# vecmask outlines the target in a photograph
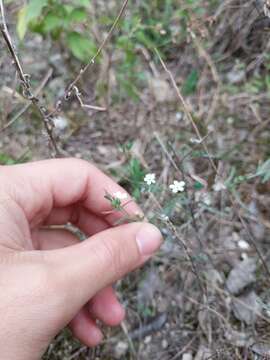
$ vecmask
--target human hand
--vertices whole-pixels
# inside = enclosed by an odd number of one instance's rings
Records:
[[[146,223],[133,223],[113,227],[114,223],[121,217],[121,213],[111,212],[110,204],[104,197],[105,191],[112,194],[123,189],[89,163],[74,159],[61,159],[11,166],[0,166],[0,326],[0,348],[2,360],[36,360],[40,358],[55,335],[68,324],[75,336],[88,346],[95,346],[101,342],[102,334],[95,321],[97,319],[110,326],[119,324],[124,319],[124,311],[117,299],[111,285],[126,274],[144,263],[161,244],[161,234],[154,226]],[[81,243],[69,230],[45,228],[43,226],[61,225],[70,222],[90,237]],[[131,200],[124,209],[131,215],[141,211]]]

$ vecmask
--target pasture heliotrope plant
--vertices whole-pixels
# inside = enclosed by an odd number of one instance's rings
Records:
[[[116,192],[112,195],[106,191],[104,197],[110,202],[111,206],[111,210],[104,212],[107,214],[113,213],[114,211],[121,212],[123,216],[122,218],[117,221],[114,225],[118,225],[122,223],[141,221],[143,221],[145,216],[141,213],[136,213],[135,215],[131,215],[126,211],[125,206],[134,200],[132,198],[130,199],[127,193],[119,191]],[[126,201],[123,200],[128,200]]]
[[[124,205],[122,202],[122,200],[124,200],[128,198],[128,196],[126,193],[118,191],[112,195],[107,192],[106,192],[104,197],[110,202],[113,210],[121,211],[124,209]]]
[[[126,200],[128,197],[127,193],[121,192],[119,191],[113,194],[114,199],[115,198],[121,200]]]

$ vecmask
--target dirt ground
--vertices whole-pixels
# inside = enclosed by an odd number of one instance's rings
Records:
[[[253,10],[253,1],[228,0],[219,3],[202,17],[191,17],[189,40],[172,45],[170,53],[166,55],[167,72],[156,57],[147,49],[148,58],[138,52],[141,62],[138,71],[145,73],[145,82],[136,100],[129,97],[113,100],[121,85],[116,81],[118,57],[111,42],[102,61],[90,67],[79,84],[85,102],[107,107],[107,111],[103,112],[81,108],[74,97],[64,103],[62,111],[54,117],[55,125],[54,133],[65,155],[79,157],[95,163],[113,177],[129,191],[134,191],[135,174],[130,169],[132,159],[136,159],[145,173],[155,173],[161,190],[149,194],[142,191],[139,202],[147,217],[161,228],[165,241],[160,251],[145,267],[119,282],[115,287],[127,311],[127,317],[121,328],[104,329],[105,340],[97,349],[88,349],[72,338],[68,329],[59,334],[44,356],[44,360],[98,359],[183,360],[229,359],[266,359],[270,357],[270,301],[269,294],[270,270],[270,181],[264,181],[259,169],[260,164],[266,163],[264,176],[270,173],[270,127],[269,108],[270,104],[269,19]],[[15,71],[11,70],[11,60],[1,39],[0,44],[0,128],[5,128],[0,133],[0,162],[4,164],[16,161],[20,162],[47,158],[52,155],[40,116],[23,97],[15,80]],[[51,112],[54,107],[56,98],[63,95],[66,86],[81,66],[78,62],[63,55],[62,47],[30,33],[24,43],[18,46],[18,51],[36,89],[43,83],[39,96]],[[184,96],[184,105],[174,88],[170,74],[180,89],[191,69],[198,69],[200,74],[196,91]],[[184,198],[172,198],[166,190],[174,179],[184,180],[188,186]],[[109,86],[105,94],[98,91],[98,85],[103,78],[109,79]],[[126,154],[122,147],[131,142],[132,146]],[[198,141],[197,129],[204,140]],[[11,28],[14,26],[11,6]],[[16,116],[23,109],[22,116]],[[111,60],[106,62],[108,54]]]

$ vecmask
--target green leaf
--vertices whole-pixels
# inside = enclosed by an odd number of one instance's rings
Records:
[[[188,76],[183,86],[183,94],[186,95],[190,95],[194,93],[196,91],[199,78],[199,74],[198,74],[197,70],[192,70],[190,74]]]
[[[73,55],[78,59],[85,62],[89,61],[90,58],[95,54],[96,50],[96,46],[93,41],[90,40],[90,39],[83,35],[77,32],[71,32],[67,34],[67,44]]]
[[[33,20],[37,18],[41,15],[43,8],[47,5],[48,1],[49,0],[30,0],[30,1],[27,6],[26,20],[27,22],[28,23]]]
[[[130,160],[128,168],[129,174],[130,179],[133,184],[138,184],[143,180],[145,173],[145,171],[143,170],[139,160],[135,158],[134,158]]]
[[[48,13],[44,19],[43,30],[47,33],[48,33],[57,29],[62,26],[62,19],[52,13]]]
[[[88,7],[91,3],[91,1],[89,0],[73,0],[73,4],[77,6],[79,6]]]
[[[24,37],[26,33],[27,29],[27,19],[26,21],[27,6],[23,6],[25,7],[21,8],[18,14],[17,29],[17,33],[19,37],[19,38],[21,41]]]
[[[0,153],[0,164],[3,165],[12,165],[16,163],[16,162],[13,158],[8,155],[4,153]]]
[[[194,189],[196,190],[200,190],[204,188],[204,185],[201,183],[197,181],[194,183]]]
[[[262,182],[264,183],[270,180],[270,157],[269,159],[265,161],[265,162],[260,165],[259,165],[257,170],[256,175],[262,177]]]
[[[21,40],[23,39],[26,33],[29,23],[33,20],[37,19],[41,14],[43,9],[47,4],[48,0],[31,0],[27,5],[21,8],[18,14],[17,31],[18,35]]]
[[[86,21],[88,17],[87,12],[82,8],[77,8],[72,11],[69,16],[69,20],[72,22],[76,22],[80,23]]]

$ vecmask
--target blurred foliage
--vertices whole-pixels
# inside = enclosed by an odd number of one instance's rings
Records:
[[[12,157],[7,154],[3,153],[0,153],[0,165],[12,165],[16,163],[16,162]]]
[[[188,76],[183,86],[183,94],[185,95],[189,95],[195,92],[197,88],[197,86],[199,79],[199,74],[197,70],[192,70]]]
[[[177,0],[154,0],[150,2],[140,2],[136,7],[132,8],[132,12],[127,11],[124,18],[120,21],[118,33],[111,41],[114,51],[120,52],[120,60],[116,67],[116,77],[119,84],[119,91],[115,95],[117,100],[129,96],[135,100],[139,98],[140,85],[145,83],[147,75],[145,71],[141,71],[143,58],[137,54],[143,49],[152,52],[156,47],[162,56],[169,57],[176,47],[180,47],[182,43],[186,41],[187,29],[190,19],[190,13],[199,14],[204,12],[203,0],[186,0],[181,7]],[[97,48],[92,31],[94,22],[106,32],[110,29],[119,10],[119,3],[112,11],[96,9],[93,12],[91,0],[73,0],[66,3],[55,0],[30,0],[18,11],[17,32],[20,39],[24,39],[27,31],[40,34],[45,38],[49,38],[62,47],[68,49],[71,54],[80,61],[84,63],[88,62],[95,53]],[[198,79],[198,74],[196,70],[192,70],[184,85],[184,91],[187,95],[196,91]]]
[[[257,170],[256,175],[261,177],[263,183],[265,183],[270,180],[270,158],[258,166]]]
[[[4,152],[0,152],[0,165],[11,165],[23,163],[29,161],[31,158],[31,154],[29,150],[27,150],[27,151],[17,158],[15,158],[8,154]]]
[[[76,58],[83,62],[87,62],[90,57],[94,55],[97,49],[95,43],[89,35],[88,23],[89,23],[88,9],[90,5],[90,0],[72,0],[69,4],[59,3],[59,1],[53,0],[30,0],[26,5],[21,8],[18,15],[17,30],[20,39],[23,39],[27,31],[28,30],[34,33],[38,33],[45,37],[50,36],[53,40],[62,42],[71,52]]]

